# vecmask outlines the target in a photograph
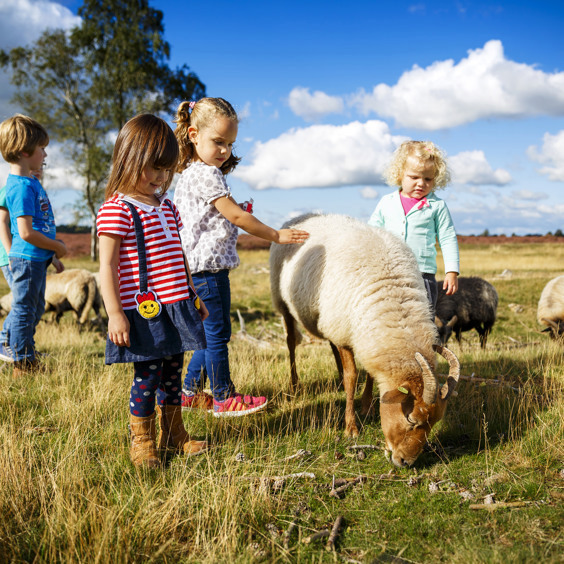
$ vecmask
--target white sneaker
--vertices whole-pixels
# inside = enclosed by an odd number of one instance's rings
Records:
[[[6,344],[2,344],[1,346],[0,344],[0,360],[2,360],[6,362],[13,363],[14,361],[13,353],[10,347]]]

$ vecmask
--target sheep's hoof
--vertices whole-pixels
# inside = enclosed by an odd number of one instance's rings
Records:
[[[357,428],[356,427],[352,428],[348,428],[348,426],[345,430],[345,436],[353,438],[357,438],[359,436],[359,432]]]
[[[299,383],[294,386],[291,386],[290,390],[283,393],[287,401],[294,399],[298,396],[303,392],[303,388]]]

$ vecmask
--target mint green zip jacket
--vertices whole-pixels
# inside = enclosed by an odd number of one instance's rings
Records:
[[[436,274],[437,269],[436,257],[437,253],[436,246],[437,239],[441,248],[445,265],[445,272],[460,272],[458,243],[452,219],[445,202],[438,198],[432,191],[426,198],[428,203],[419,209],[418,205],[414,206],[406,216],[400,199],[400,193],[399,189],[392,193],[385,195],[380,201],[368,222],[370,226],[380,227],[395,234],[405,241],[415,254],[420,271],[424,273]]]

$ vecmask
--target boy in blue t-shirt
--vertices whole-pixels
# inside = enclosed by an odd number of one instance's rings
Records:
[[[30,173],[34,170],[40,170],[46,155],[45,148],[49,141],[48,133],[37,121],[18,113],[0,124],[0,150],[4,158],[10,165],[10,172],[6,184],[6,201],[11,223],[12,243],[9,255],[13,297],[12,308],[5,322],[9,330],[9,351],[14,361],[14,377],[33,372],[38,368],[34,339],[36,326],[45,306],[44,298],[47,267],[52,261],[58,272],[64,268],[58,259],[66,254],[66,247],[63,242],[57,239],[53,212],[48,198],[39,181]]]

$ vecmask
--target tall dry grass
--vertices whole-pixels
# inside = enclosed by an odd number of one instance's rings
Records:
[[[328,345],[311,339],[298,348],[298,368],[303,389],[296,397],[288,398],[288,360],[281,326],[271,307],[268,292],[268,254],[262,251],[242,253],[242,267],[232,274],[234,338],[230,350],[234,382],[245,392],[268,395],[270,406],[266,413],[229,422],[201,413],[185,413],[185,425],[196,438],[207,437],[213,447],[208,454],[197,457],[168,456],[159,471],[144,472],[134,469],[129,460],[127,400],[132,376],[131,366],[103,366],[104,337],[95,331],[79,331],[69,317],[58,326],[41,323],[37,335],[38,346],[49,353],[47,374],[14,380],[9,365],[0,369],[0,562],[287,562],[348,560],[366,563],[399,555],[414,562],[561,562],[563,553],[564,443],[564,373],[561,346],[539,333],[534,308],[543,285],[558,273],[559,245],[534,246],[534,260],[528,248],[503,254],[503,261],[489,260],[487,250],[461,249],[465,273],[486,276],[500,293],[499,318],[485,351],[480,349],[475,335],[465,334],[462,347],[449,343],[462,361],[462,374],[505,382],[501,385],[479,385],[462,381],[444,420],[430,439],[430,448],[411,469],[392,469],[380,451],[366,450],[364,460],[356,457],[343,433],[344,396]],[[339,537],[336,556],[324,550],[323,541],[305,544],[301,541],[314,531],[330,526],[338,514],[345,517],[346,527]],[[343,500],[328,496],[332,478],[367,476],[366,483],[348,490]],[[378,417],[362,419],[360,443],[383,446]],[[481,503],[489,493],[499,502],[524,502],[523,507],[493,511],[470,509],[470,503]],[[312,472],[316,478],[288,479],[279,491],[262,479],[299,472]],[[242,313],[248,334],[265,342],[261,348],[240,337],[236,308]],[[286,548],[282,533],[293,520],[299,525]],[[514,271],[511,279],[495,278],[505,268]],[[301,449],[312,453],[301,458],[287,458]],[[514,303],[523,305],[520,314],[507,307]],[[395,481],[378,478],[390,472]]]

